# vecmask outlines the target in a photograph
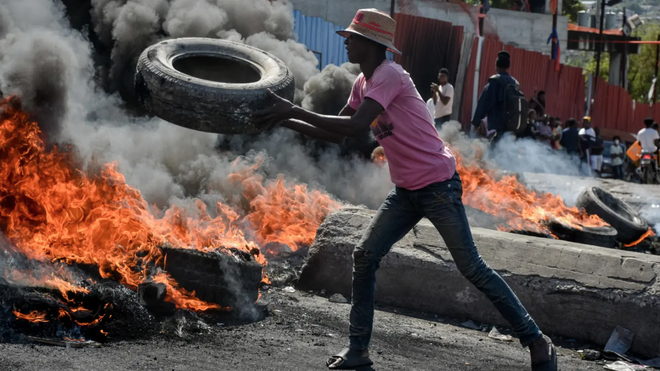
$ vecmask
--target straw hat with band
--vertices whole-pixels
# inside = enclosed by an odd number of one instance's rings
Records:
[[[394,38],[396,27],[396,21],[386,14],[376,9],[359,9],[353,20],[347,29],[336,32],[343,37],[347,37],[351,34],[356,34],[364,37],[370,40],[385,46],[391,51],[398,54],[403,54],[394,47]]]

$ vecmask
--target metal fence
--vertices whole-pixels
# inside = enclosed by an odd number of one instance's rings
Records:
[[[548,56],[540,53],[517,48],[492,39],[484,39],[480,59],[478,94],[482,92],[489,78],[496,73],[495,61],[498,53],[502,50],[508,51],[511,56],[511,63],[510,74],[519,81],[522,92],[530,99],[540,91],[546,92],[546,112],[553,116],[558,116],[564,121],[571,117],[580,118],[584,115],[585,97],[585,80],[580,68],[563,65],[559,72],[555,71],[555,61]],[[478,55],[478,41],[475,41],[473,48],[471,62],[468,66],[467,74],[473,76],[464,88],[461,121],[465,128],[469,128],[474,100],[474,76]]]
[[[633,101],[629,93],[622,87],[611,85],[599,78],[594,94],[594,103],[591,109],[591,115],[593,124],[600,127],[633,133],[637,133],[643,126],[643,122],[646,117],[653,117],[656,121],[660,121],[660,105],[655,104],[652,108],[648,104]]]
[[[437,81],[437,76],[440,68],[446,68],[450,71],[449,82],[455,85],[463,40],[463,26],[453,26],[451,23],[404,14],[396,14],[397,28],[395,46],[403,53],[394,57],[394,60],[410,73],[412,79],[423,98],[428,99],[431,95],[430,84]]]
[[[465,34],[463,28],[450,23],[409,14],[396,13],[397,35],[395,43],[403,55],[394,57],[410,74],[420,93],[426,100],[430,95],[430,84],[436,81],[438,70],[443,67],[450,69],[450,83],[463,85],[457,91],[454,117],[460,121],[465,129],[469,129],[473,109],[476,103],[474,98],[475,87],[479,96],[489,77],[496,73],[495,62],[498,51],[506,50],[511,54],[512,62],[510,72],[520,83],[522,90],[529,99],[543,89],[546,93],[546,112],[565,121],[570,118],[580,119],[584,114],[586,86],[583,71],[579,68],[564,65],[557,71],[553,60],[547,55],[510,46],[492,38],[484,38],[481,43],[481,52],[479,39],[470,34]],[[600,80],[593,94],[594,103],[591,108],[591,114],[594,125],[602,128],[637,133],[645,117],[651,116],[660,122],[660,104],[650,108],[648,104],[634,102],[626,90]],[[321,69],[330,64],[340,65],[348,61],[343,43],[344,39],[335,32],[342,28],[318,17],[305,16],[299,11],[294,11],[295,23],[294,29],[300,42],[318,55]],[[479,62],[478,84],[474,84],[477,68]]]
[[[308,49],[315,53],[319,61],[319,68],[322,69],[329,64],[340,65],[348,61],[344,45],[344,39],[335,33],[342,28],[319,17],[304,16],[300,11],[294,9],[294,16],[295,20],[294,29],[300,43],[306,45]]]

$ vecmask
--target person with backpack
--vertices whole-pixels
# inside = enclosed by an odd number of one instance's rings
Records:
[[[511,132],[515,135],[523,135],[527,126],[528,102],[525,96],[520,90],[519,84],[516,79],[509,75],[508,71],[510,67],[510,54],[505,51],[499,51],[496,61],[497,74],[490,77],[479,99],[472,123],[475,127],[479,127],[481,132],[485,131],[481,126],[482,119],[487,116],[489,129],[496,130],[497,134],[491,143],[495,143],[507,132]]]
[[[331,369],[351,369],[372,364],[369,351],[374,319],[374,298],[376,286],[376,273],[382,260],[394,244],[405,236],[424,217],[428,218],[435,226],[450,252],[459,271],[489,299],[518,336],[522,345],[529,348],[533,371],[557,371],[557,352],[550,338],[544,335],[504,279],[482,259],[473,239],[462,201],[463,188],[454,155],[442,140],[434,126],[433,118],[416,88],[410,76],[401,65],[387,59],[386,50],[398,53],[393,43],[397,23],[387,14],[375,9],[360,9],[348,28],[337,32],[346,39],[345,43],[349,62],[359,64],[361,72],[356,78],[347,103],[338,116],[318,114],[298,106],[270,92],[272,105],[264,110],[253,114],[259,123],[267,127],[281,126],[317,139],[340,143],[347,137],[354,137],[370,130],[384,150],[394,187],[374,216],[353,252],[353,277],[348,346],[327,359],[326,365]]]

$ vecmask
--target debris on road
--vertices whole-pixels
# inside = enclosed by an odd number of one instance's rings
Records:
[[[478,325],[471,320],[461,323],[461,326],[471,329],[476,330],[482,331],[482,327]]]
[[[623,361],[616,361],[616,362],[604,366],[605,371],[606,370],[617,371],[633,371],[648,370],[649,368],[645,366],[641,365],[638,365],[630,363]]]
[[[296,292],[295,288],[292,287],[292,286],[288,286],[282,289],[282,291],[289,293],[294,293]]]
[[[338,293],[334,294],[328,299],[330,302],[339,303],[349,303],[348,299],[346,298],[342,295]]]
[[[635,333],[627,329],[620,326],[617,326],[612,333],[610,337],[605,346],[604,351],[605,354],[612,354],[617,356],[628,361],[631,359],[624,355],[630,349]]]
[[[506,335],[499,332],[495,326],[493,326],[493,327],[490,332],[489,331],[488,337],[493,339],[507,342],[511,342],[515,339],[510,335]]]
[[[586,349],[584,350],[579,350],[578,353],[581,358],[588,361],[595,361],[600,359],[601,357],[601,352],[596,350],[590,349]]]
[[[163,315],[173,315],[176,310],[176,304],[166,301],[167,289],[166,285],[163,283],[158,283],[151,281],[138,284],[138,295],[140,304],[145,307],[154,314]]]
[[[640,361],[638,360],[640,364],[651,367],[655,368],[660,369],[660,357],[659,357],[648,360],[642,360]]]
[[[97,342],[88,340],[80,339],[53,339],[37,337],[27,336],[26,337],[27,340],[43,344],[58,346],[70,348],[84,348],[89,347],[100,348],[101,344]]]

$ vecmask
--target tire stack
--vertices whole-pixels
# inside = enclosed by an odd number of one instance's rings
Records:
[[[643,235],[649,231],[649,225],[639,214],[626,203],[618,199],[608,192],[598,187],[588,187],[579,195],[576,206],[585,209],[589,214],[598,216],[616,230],[616,241],[625,244],[630,244],[640,239]],[[597,236],[593,238],[601,238]]]

